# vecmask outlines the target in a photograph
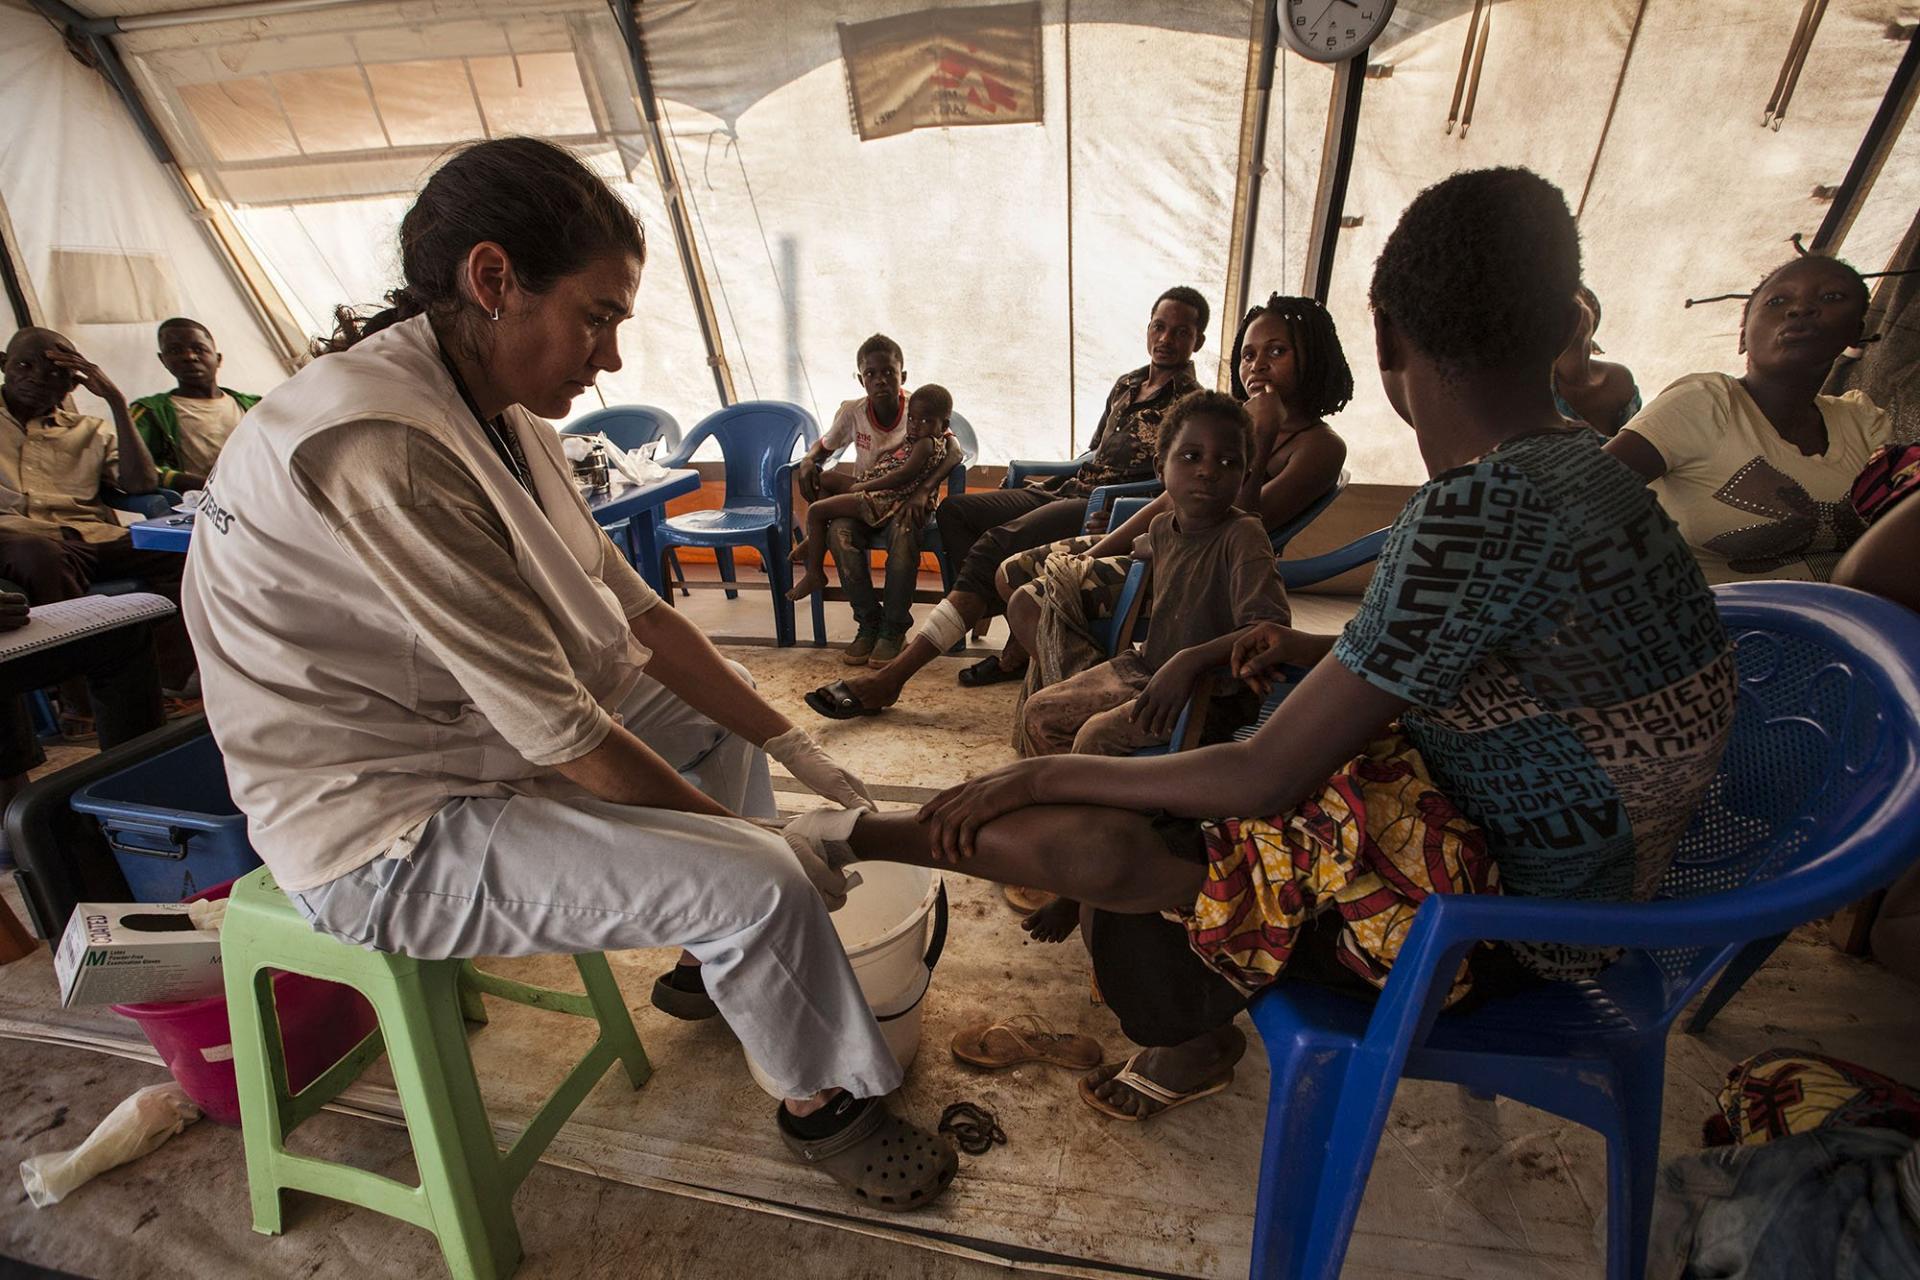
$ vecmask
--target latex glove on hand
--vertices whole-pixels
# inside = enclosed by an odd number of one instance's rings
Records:
[[[820,796],[845,808],[878,809],[864,783],[854,774],[829,756],[803,728],[795,727],[765,742],[763,748],[770,757],[780,763],[796,779]]]
[[[849,890],[859,883],[857,872],[849,873],[843,869],[855,859],[850,843],[851,833],[860,816],[860,807],[849,806],[841,809],[823,809],[800,815],[788,822],[781,833],[831,913],[845,904]]]

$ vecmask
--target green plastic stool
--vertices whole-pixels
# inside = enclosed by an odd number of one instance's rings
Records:
[[[254,1229],[270,1236],[282,1231],[281,1192],[294,1189],[350,1203],[420,1226],[436,1235],[449,1270],[457,1280],[502,1280],[514,1272],[523,1253],[510,1199],[558,1130],[613,1062],[620,1061],[635,1089],[646,1083],[652,1069],[603,953],[576,956],[585,995],[530,986],[481,973],[465,960],[427,961],[370,951],[313,931],[263,868],[235,881],[222,933],[223,962]],[[495,1145],[467,1044],[466,1021],[485,1021],[481,993],[546,1010],[595,1019],[601,1031],[595,1043],[504,1154]],[[286,1151],[286,1137],[296,1126],[317,1113],[384,1052],[388,1055],[420,1176],[420,1186]],[[288,971],[347,985],[369,999],[379,1027],[297,1095],[290,1093],[271,985],[271,970]]]

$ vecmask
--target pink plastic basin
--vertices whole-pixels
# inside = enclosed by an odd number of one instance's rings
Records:
[[[176,1080],[207,1117],[223,1124],[239,1125],[240,1116],[227,1007],[223,996],[193,1001],[114,1005],[113,1010],[137,1022]],[[340,1059],[377,1026],[373,1007],[351,987],[285,972],[273,975],[273,991],[291,1091],[297,1093]],[[192,896],[188,901],[226,898],[232,885],[230,881]]]

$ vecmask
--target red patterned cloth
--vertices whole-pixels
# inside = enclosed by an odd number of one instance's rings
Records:
[[[1773,1048],[1734,1065],[1717,1100],[1720,1111],[1706,1119],[1702,1139],[1707,1146],[1752,1145],[1821,1129],[1873,1127],[1890,1129],[1920,1139],[1920,1094],[1898,1082],[1856,1064],[1807,1051]]]
[[[1871,456],[1852,486],[1849,497],[1853,509],[1863,522],[1869,524],[1910,494],[1920,490],[1920,443],[1902,444],[1884,445]]]
[[[1287,966],[1304,925],[1322,911],[1336,911],[1342,921],[1336,954],[1343,965],[1374,986],[1383,987],[1420,903],[1433,893],[1498,893],[1498,875],[1482,834],[1434,787],[1423,758],[1404,735],[1397,731],[1376,741],[1291,812],[1269,818],[1227,819],[1204,824],[1209,876],[1186,924],[1194,952],[1247,993],[1271,982]],[[1471,988],[1464,961],[1448,1001],[1457,1000]]]

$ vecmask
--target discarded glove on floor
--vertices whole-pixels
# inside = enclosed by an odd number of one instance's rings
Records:
[[[940,1133],[952,1135],[958,1147],[969,1155],[983,1155],[995,1144],[1005,1145],[1007,1138],[992,1112],[974,1103],[963,1101],[948,1106],[943,1112],[937,1129]]]
[[[175,1082],[144,1087],[121,1102],[76,1149],[35,1155],[21,1162],[20,1172],[28,1197],[37,1208],[49,1206],[103,1172],[147,1154],[201,1116],[201,1111]]]

